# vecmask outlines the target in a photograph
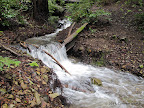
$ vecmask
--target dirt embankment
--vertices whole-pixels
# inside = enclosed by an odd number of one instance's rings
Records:
[[[24,41],[28,38],[40,36],[51,33],[55,30],[54,28],[49,26],[45,23],[36,22],[31,20],[30,19],[29,25],[21,26],[18,25],[10,27],[0,32],[0,84],[0,107],[6,108],[8,107],[13,108],[11,107],[16,107],[20,108],[25,107],[36,107],[47,108],[45,107],[52,108],[63,108],[62,101],[63,103],[66,99],[59,94],[55,92],[56,87],[57,88],[62,89],[62,88],[61,84],[57,78],[56,74],[54,74],[53,70],[47,67],[40,61],[31,57],[15,48],[10,47],[11,45],[16,43],[17,45],[20,41]],[[18,56],[13,54],[10,50],[6,50],[2,45],[3,45],[9,49],[9,48],[13,51],[20,55]],[[19,66],[14,66],[17,64],[12,64],[13,63],[17,63],[20,62]],[[13,61],[11,64],[10,60],[14,60],[15,58],[16,62]],[[1,58],[3,57],[9,57],[7,58]]]
[[[138,8],[131,8],[127,6],[123,6],[122,4],[112,4],[102,7],[104,10],[111,13],[110,17],[111,21],[104,20],[104,18],[103,17],[99,18],[99,22],[95,24],[89,24],[78,36],[74,41],[75,45],[73,47],[69,52],[68,50],[68,54],[76,57],[80,59],[82,62],[100,66],[104,66],[124,71],[125,72],[130,72],[139,76],[140,76],[144,77],[144,34],[141,33],[134,24],[134,19],[135,14],[139,12]],[[61,32],[60,32],[56,38],[57,40],[61,40],[65,39],[68,33],[69,29],[69,28],[65,30]],[[91,9],[95,10],[97,9],[96,5]],[[80,24],[76,25],[74,29],[76,29],[78,25]],[[144,11],[143,7],[141,10]]]

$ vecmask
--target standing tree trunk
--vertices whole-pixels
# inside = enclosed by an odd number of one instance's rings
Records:
[[[47,20],[49,11],[48,8],[48,0],[32,0],[33,4],[33,18],[37,20],[37,19],[42,20]]]

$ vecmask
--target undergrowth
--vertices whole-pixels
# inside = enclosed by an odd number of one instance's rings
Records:
[[[18,66],[20,66],[18,65],[22,62],[15,60],[17,59],[11,59],[8,57],[4,57],[0,56],[0,71],[1,71],[11,68],[9,67],[14,68]]]
[[[143,13],[139,13],[135,15],[135,22],[138,27],[139,30],[143,33],[144,33],[144,11]]]
[[[105,10],[100,9],[93,12],[91,9],[92,6],[95,2],[95,0],[79,0],[82,2],[78,3],[70,3],[66,5],[67,12],[71,14],[70,15],[66,17],[73,20],[74,21],[79,22],[79,21],[83,23],[87,22],[88,23],[96,23],[98,20],[98,16],[106,15],[110,15],[110,13],[103,11]]]

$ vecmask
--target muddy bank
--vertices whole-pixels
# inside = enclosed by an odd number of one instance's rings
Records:
[[[108,12],[111,12],[111,21],[107,21],[102,19],[103,18],[99,18],[99,22],[95,24],[89,24],[78,36],[74,41],[74,45],[72,49],[67,53],[78,58],[83,62],[86,63],[100,66],[104,66],[124,71],[125,72],[129,72],[134,74],[140,76],[144,77],[144,67],[143,69],[144,61],[144,51],[143,53],[144,47],[144,41],[143,43],[144,36],[137,28],[134,24],[134,15],[140,12],[135,8],[123,7],[122,4],[110,4],[112,5],[104,6],[103,9]],[[55,38],[59,41],[61,41],[66,38],[67,35],[69,31],[69,27],[68,29],[64,30],[58,34],[59,35]],[[77,24],[74,28],[76,30],[81,24]],[[95,6],[92,8],[94,10],[98,8]],[[127,12],[126,10],[133,10],[131,12]],[[121,9],[125,10],[122,13]]]

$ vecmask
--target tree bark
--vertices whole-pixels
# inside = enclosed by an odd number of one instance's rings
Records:
[[[49,12],[48,7],[48,0],[32,0],[33,4],[33,18],[36,19],[40,19],[47,20]]]

